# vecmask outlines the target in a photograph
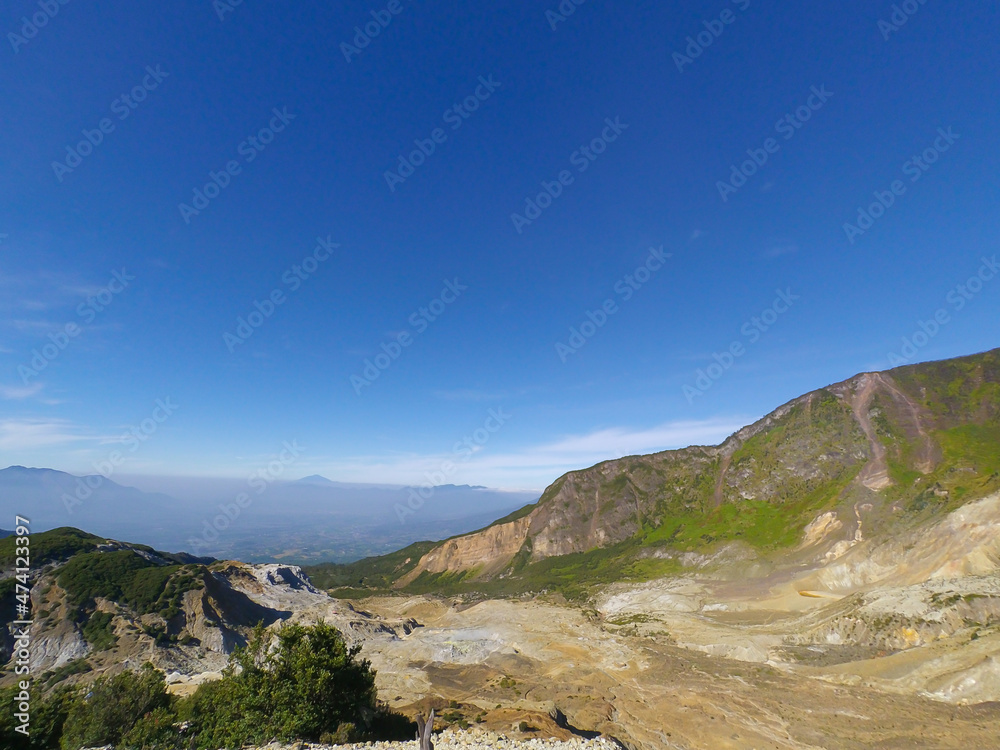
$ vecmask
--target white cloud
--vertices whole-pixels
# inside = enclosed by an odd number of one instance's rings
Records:
[[[24,386],[8,386],[0,384],[0,398],[8,400],[18,400],[32,397],[40,392],[43,387],[43,383],[37,382],[30,385]]]
[[[0,420],[0,450],[8,450],[12,451],[51,446],[92,439],[79,433],[73,424],[65,420],[55,420],[36,418],[10,418]]]
[[[415,485],[426,482],[425,473],[439,471],[445,461],[451,461],[457,468],[448,478],[448,483],[485,485],[499,488],[540,490],[568,471],[586,468],[599,462],[624,456],[644,454],[694,445],[715,445],[754,419],[749,417],[720,417],[698,421],[676,421],[648,428],[611,427],[584,434],[564,436],[546,443],[525,446],[515,451],[497,452],[488,442],[467,461],[457,460],[455,454],[401,454],[385,456],[361,456],[335,461],[310,460],[312,470],[340,481],[409,484]]]

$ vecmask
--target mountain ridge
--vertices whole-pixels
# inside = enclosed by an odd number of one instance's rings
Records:
[[[481,530],[444,540],[399,568],[392,584],[395,589],[421,591],[510,581],[576,556],[586,569],[588,557],[615,557],[618,572],[653,577],[670,569],[680,553],[704,552],[727,543],[750,547],[757,556],[796,547],[809,524],[826,513],[833,513],[839,529],[824,542],[827,548],[851,543],[856,536],[900,528],[984,496],[1000,486],[997,468],[1000,463],[1000,348],[978,354],[857,375],[796,397],[714,446],[694,446],[651,454],[612,459],[563,475],[547,488],[537,503]]]

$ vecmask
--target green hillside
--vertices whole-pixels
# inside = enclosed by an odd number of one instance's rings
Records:
[[[781,560],[794,552],[808,523],[827,510],[852,523],[859,503],[867,509],[867,533],[886,533],[919,523],[1000,490],[1000,349],[981,354],[858,376],[799,397],[715,447],[699,447],[617,459],[562,476],[547,489],[536,506],[524,509],[530,523],[519,552],[504,559],[461,558],[461,545],[516,519],[502,519],[485,530],[437,544],[414,545],[405,551],[344,566],[323,566],[320,585],[351,586],[354,594],[390,588],[415,593],[510,595],[551,589],[573,597],[585,596],[589,585],[622,580],[644,580],[679,572],[683,553],[710,554],[731,543],[739,543],[759,560]],[[413,558],[448,545],[458,562],[442,572],[427,571]]]

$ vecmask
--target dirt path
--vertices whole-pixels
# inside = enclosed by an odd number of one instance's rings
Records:
[[[893,484],[888,472],[887,452],[885,447],[878,438],[869,415],[870,406],[879,375],[864,374],[861,379],[860,387],[849,400],[852,410],[868,441],[871,453],[871,457],[858,475],[858,481],[871,490],[880,490]]]

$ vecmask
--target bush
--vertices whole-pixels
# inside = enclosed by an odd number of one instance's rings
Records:
[[[46,691],[71,676],[77,674],[87,673],[92,669],[86,658],[81,658],[69,662],[55,669],[43,673],[36,683],[42,691]]]
[[[258,626],[246,647],[235,651],[221,681],[203,685],[182,710],[182,715],[194,725],[200,748],[238,747],[247,744],[262,744],[272,739],[318,741],[321,736],[328,734],[343,742],[370,737],[403,738],[412,736],[412,725],[404,718],[391,714],[377,704],[373,672],[368,661],[356,659],[360,647],[348,647],[337,629],[322,622],[312,627],[286,625],[275,634],[276,648],[270,649],[272,633]]]
[[[95,651],[107,650],[115,646],[117,639],[112,630],[113,614],[108,612],[94,612],[88,619],[87,623],[82,626],[82,632],[87,641],[92,645]]]
[[[336,745],[353,743],[358,737],[357,729],[353,723],[341,723],[334,733],[326,732],[320,735],[319,742],[322,744]]]
[[[161,709],[170,708],[163,674],[147,663],[139,673],[127,671],[111,677],[97,678],[87,695],[72,702],[63,729],[61,744],[63,750],[77,750],[83,747],[97,747],[110,744],[117,745],[146,715]]]
[[[0,689],[0,746],[6,750],[52,750],[59,747],[59,741],[68,712],[77,695],[75,690],[62,687],[55,690],[44,698],[33,697],[31,708],[30,735],[26,737],[15,729],[19,722],[15,721],[13,707],[17,689],[13,688]]]
[[[370,662],[357,658],[359,647],[348,647],[336,629],[321,622],[314,627],[286,626],[276,633],[258,627],[245,648],[235,651],[221,681],[203,684],[191,698],[173,704],[167,692],[163,674],[148,664],[140,671],[100,677],[87,688],[58,686],[46,698],[33,697],[30,739],[15,731],[12,707],[16,693],[13,689],[0,690],[0,749],[5,750],[74,750],[111,745],[118,750],[183,750],[195,746],[213,750],[265,743],[272,739],[315,741],[321,739],[338,744],[374,739],[397,740],[413,738],[414,723],[378,704]],[[45,675],[48,684],[90,668],[83,659]],[[177,725],[180,719],[190,723],[190,730],[182,734]]]
[[[175,724],[176,720],[175,714],[167,708],[162,707],[149,712],[139,720],[135,724],[123,737],[118,747],[124,750],[182,750],[183,740]]]

